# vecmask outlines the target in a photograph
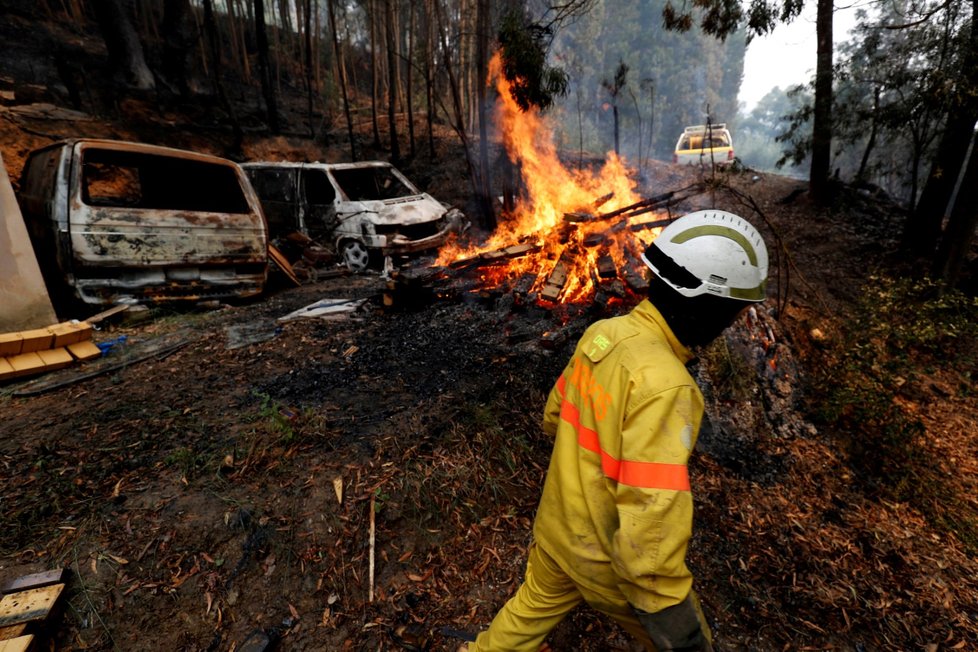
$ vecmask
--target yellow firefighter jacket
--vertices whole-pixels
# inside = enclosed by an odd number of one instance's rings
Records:
[[[676,338],[657,309],[646,299],[627,315],[600,321],[587,328],[568,364],[549,395],[544,414],[544,429],[556,439],[534,527],[534,538],[578,584],[605,595],[622,596],[634,607],[653,613],[682,601],[691,591],[692,576],[684,561],[691,532],[693,508],[686,463],[696,441],[704,408],[702,395],[685,366],[693,355]]]

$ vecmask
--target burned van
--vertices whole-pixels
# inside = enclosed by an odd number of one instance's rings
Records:
[[[386,256],[402,256],[435,249],[445,242],[451,233],[462,230],[466,224],[461,211],[448,207],[418,189],[397,169],[385,161],[340,164],[273,162],[249,162],[242,165],[262,203],[272,237],[280,237],[298,231],[334,248],[351,270],[361,271]]]
[[[107,304],[241,298],[262,293],[267,278],[267,228],[259,202],[239,165],[222,158],[158,146],[107,140],[82,139],[59,142],[30,153],[21,176],[18,200],[50,293],[60,303],[76,299],[88,304]]]

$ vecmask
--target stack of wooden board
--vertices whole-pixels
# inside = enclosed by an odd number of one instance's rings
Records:
[[[12,378],[34,375],[69,366],[76,361],[92,359],[101,356],[101,350],[91,341],[92,333],[92,324],[86,321],[72,321],[57,324],[48,327],[0,334],[0,381]]]
[[[24,576],[12,581],[0,588],[3,594],[0,600],[0,652],[27,652],[34,649],[39,638],[50,638],[50,629],[53,621],[60,612],[60,599],[64,589],[66,571],[61,569]]]

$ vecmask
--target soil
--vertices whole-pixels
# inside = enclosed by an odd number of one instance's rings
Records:
[[[265,641],[281,650],[454,650],[461,634],[482,630],[519,584],[551,444],[538,425],[545,398],[583,329],[593,320],[627,310],[630,301],[600,302],[570,311],[547,310],[510,292],[490,290],[385,307],[386,279],[376,272],[307,281],[297,288],[274,271],[265,295],[232,305],[159,309],[103,323],[93,339],[117,345],[98,363],[40,379],[66,383],[47,390],[28,382],[0,387],[0,582],[50,568],[70,569],[64,612],[47,631],[53,648],[67,650],[258,650]],[[696,374],[708,399],[709,416],[690,470],[698,509],[688,559],[720,650],[841,650],[978,649],[978,573],[973,550],[918,509],[868,490],[831,424],[814,423],[810,382],[840,339],[857,300],[868,291],[868,270],[893,265],[902,214],[883,198],[846,190],[843,206],[827,211],[811,204],[801,180],[735,169],[677,212],[710,206],[738,212],[759,224],[772,246],[771,298],[736,323],[720,344],[705,352]],[[192,129],[184,114],[162,115],[151,101],[128,100],[125,119],[38,119],[0,110],[0,149],[14,183],[28,151],[58,137],[73,135],[131,138],[225,154],[226,132]],[[936,451],[955,498],[974,502],[977,407],[956,378],[938,368],[920,376],[900,399],[924,424],[923,440]],[[554,650],[629,650],[635,647],[617,626],[581,606],[558,626],[549,640]],[[406,171],[438,199],[464,206],[469,202],[460,151],[446,136],[434,160],[420,154]],[[247,137],[246,157],[340,160],[344,151],[299,137]],[[331,319],[279,319],[324,297],[363,300],[357,310]],[[684,186],[696,173],[658,162],[641,190],[644,197]]]

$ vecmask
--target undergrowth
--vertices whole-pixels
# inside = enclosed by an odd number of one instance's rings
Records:
[[[978,551],[978,513],[939,471],[932,452],[923,444],[924,423],[903,407],[897,396],[920,381],[920,373],[930,373],[939,368],[958,376],[958,392],[967,392],[978,358],[978,299],[954,291],[943,291],[935,281],[878,276],[870,277],[862,299],[848,323],[844,337],[825,353],[827,358],[815,375],[817,403],[813,411],[817,421],[835,428],[843,440],[856,476],[882,497],[912,504],[936,527],[956,534],[972,553]]]

